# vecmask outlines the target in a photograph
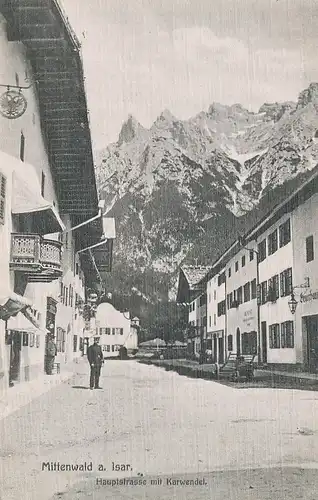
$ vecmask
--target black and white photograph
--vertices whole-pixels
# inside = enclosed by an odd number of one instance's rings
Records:
[[[316,500],[318,488],[318,136],[318,2],[314,0],[0,0],[0,500]]]

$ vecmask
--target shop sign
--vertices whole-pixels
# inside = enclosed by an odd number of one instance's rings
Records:
[[[318,299],[318,291],[314,291],[316,292],[311,292],[307,294],[303,293],[300,294],[300,302],[303,303],[310,302],[310,301]]]
[[[254,314],[253,309],[248,309],[250,310],[245,311],[243,315],[243,323],[247,325],[245,326],[250,326],[252,321],[256,320]]]

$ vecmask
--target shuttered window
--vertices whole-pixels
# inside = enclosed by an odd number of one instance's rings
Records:
[[[4,224],[5,222],[5,210],[6,192],[6,177],[2,174],[0,172],[0,224]]]

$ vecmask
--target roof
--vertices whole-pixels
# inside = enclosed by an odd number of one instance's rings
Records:
[[[210,269],[211,266],[207,267],[208,266],[182,266],[181,269],[183,272],[189,285],[190,290],[195,288],[195,287],[207,273]]]
[[[210,267],[204,266],[192,266],[182,266],[179,271],[178,285],[177,298],[177,303],[189,303],[196,295],[200,295],[202,292],[201,288],[197,286],[207,274]]]
[[[50,163],[58,194],[60,211],[78,216],[80,221],[97,213],[98,200],[93,157],[82,62],[79,43],[58,1],[53,0],[0,0],[0,12],[6,17],[8,37],[10,41],[21,41],[26,46],[29,59],[31,63],[35,81],[31,83],[36,87],[39,100],[40,115],[46,140]]]

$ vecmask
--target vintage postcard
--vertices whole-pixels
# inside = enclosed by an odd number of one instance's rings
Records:
[[[307,0],[0,0],[0,500],[103,500],[107,499],[202,500],[314,500],[318,490],[318,159],[318,2]]]

